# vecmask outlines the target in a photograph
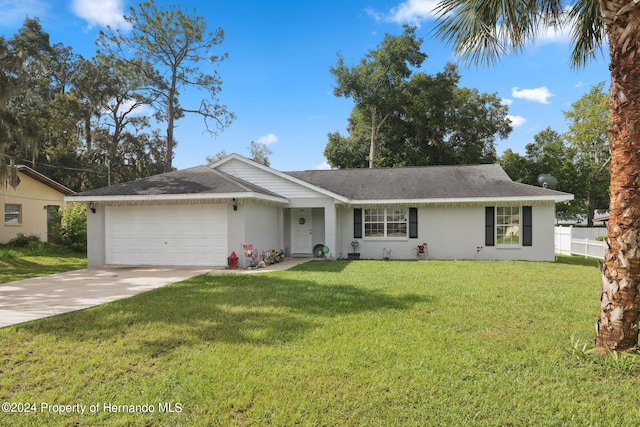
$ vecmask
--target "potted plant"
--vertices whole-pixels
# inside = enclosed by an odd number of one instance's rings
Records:
[[[352,253],[348,253],[348,260],[359,260],[360,258],[360,253],[356,252],[356,251],[359,246],[359,242],[356,240],[355,240],[351,242],[351,245],[353,249],[353,251]]]

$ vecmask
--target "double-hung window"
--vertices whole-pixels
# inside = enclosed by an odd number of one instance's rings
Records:
[[[364,209],[364,219],[363,223],[364,229],[364,238],[407,238],[408,210],[404,208],[371,208],[369,209]]]
[[[22,224],[22,205],[18,204],[5,204],[5,225],[18,225]]]
[[[520,207],[516,206],[517,207],[496,207],[496,245],[513,246],[520,245],[521,227],[520,217],[521,219]]]

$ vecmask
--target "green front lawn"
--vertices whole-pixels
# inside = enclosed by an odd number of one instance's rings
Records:
[[[20,280],[79,269],[86,268],[87,264],[86,255],[77,253],[65,248],[49,244],[42,243],[29,247],[12,247],[4,245],[0,245],[0,284],[12,281]]]
[[[36,413],[0,413],[0,424],[27,425],[302,425],[414,426],[436,425],[548,426],[563,425],[637,425],[640,418],[638,365],[629,358],[615,366],[590,360],[572,345],[576,342],[592,342],[599,306],[600,278],[593,262],[529,263],[525,262],[347,261],[343,262],[311,262],[285,272],[250,275],[206,275],[103,306],[0,330],[0,401],[15,403],[35,403]],[[85,415],[52,413],[54,405],[85,405]]]

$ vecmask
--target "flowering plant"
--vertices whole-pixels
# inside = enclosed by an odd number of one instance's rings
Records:
[[[476,253],[474,259],[477,259],[477,256],[479,252],[484,248],[482,247],[484,246],[480,245],[476,247]]]
[[[422,244],[417,246],[417,253],[419,254],[423,254],[426,252],[428,245],[427,247],[427,243],[422,243]]]

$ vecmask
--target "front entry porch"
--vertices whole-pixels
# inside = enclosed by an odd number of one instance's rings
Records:
[[[335,208],[317,207],[297,207],[293,208],[285,208],[284,213],[284,229],[285,233],[284,240],[290,256],[295,257],[306,257],[315,256],[314,252],[314,248],[325,246],[329,247],[330,253],[334,252],[336,239],[335,236]]]

